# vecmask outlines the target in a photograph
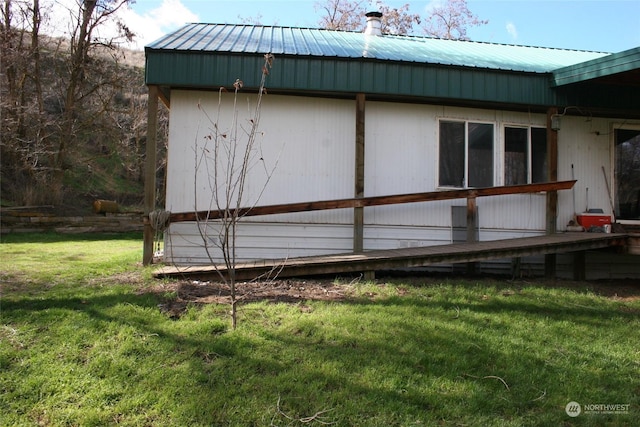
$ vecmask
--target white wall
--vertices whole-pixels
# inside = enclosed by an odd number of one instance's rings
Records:
[[[255,203],[265,205],[352,197],[354,192],[355,138],[355,101],[266,95],[263,99],[260,125],[259,152],[253,159],[248,181],[248,195],[245,206]],[[427,105],[375,102],[366,104],[365,139],[365,195],[369,196],[431,191],[437,190],[438,162],[438,119],[443,118],[495,123],[496,148],[494,157],[496,186],[503,184],[503,125],[546,126],[546,115]],[[276,258],[351,251],[353,211],[343,209],[247,218],[240,227],[238,245],[239,259]],[[170,136],[166,209],[175,212],[192,212],[198,198],[198,209],[216,208],[207,201],[211,192],[210,175],[203,167],[195,167],[194,146],[197,140],[201,147],[212,125],[203,115],[204,110],[213,118],[218,108],[218,94],[190,91],[173,91],[171,97]],[[602,170],[603,165],[611,180],[610,133],[611,121],[564,116],[559,134],[559,180],[572,179],[571,163],[578,183],[575,190],[559,192],[558,228],[562,231],[573,216],[573,196],[579,212],[585,207],[586,188],[589,187],[589,205],[610,211]],[[451,206],[465,206],[465,200],[365,208],[365,249],[375,249],[442,244],[451,242]],[[542,193],[478,198],[480,240],[489,240],[529,236],[544,233],[546,196]],[[172,224],[166,241],[168,254],[178,263],[200,263],[209,261],[202,248],[202,240],[194,223]],[[226,115],[219,121],[219,127],[227,132],[233,96],[226,93],[221,104]],[[239,122],[247,127],[247,105],[255,103],[255,95],[240,95],[243,116]],[[210,225],[208,236],[216,236],[215,225]],[[265,169],[273,173],[267,185]],[[196,169],[198,178],[194,187]]]
[[[573,200],[575,196],[576,213],[584,212],[587,208],[601,208],[606,214],[611,215],[612,211],[602,168],[604,167],[609,185],[613,187],[613,154],[612,149],[613,137],[611,120],[587,117],[563,116],[561,123],[561,128],[558,133],[558,180],[572,180],[572,168],[573,164],[573,174],[578,181],[572,190],[559,193],[559,209],[558,226],[563,228],[574,215]],[[587,187],[588,189],[588,204],[587,201]]]
[[[355,111],[350,101],[273,96],[263,97],[258,138],[256,140],[256,150],[252,157],[243,206],[262,205],[351,197],[353,193],[353,175],[354,151],[353,147]],[[196,168],[195,152],[202,156],[204,148],[213,154],[212,142],[207,139],[216,122],[222,133],[231,134],[230,113],[233,109],[233,94],[223,94],[221,118],[217,119],[218,94],[192,91],[172,91],[167,179],[167,210],[174,212],[193,212],[197,198],[199,210],[215,208],[208,203],[212,190],[213,160]],[[351,216],[341,212],[325,211],[304,216],[305,222],[351,222]],[[255,106],[255,96],[241,94],[238,99],[239,123],[241,128],[249,128],[249,109]],[[238,143],[247,141],[246,134],[240,129]],[[300,215],[289,215],[279,219],[295,221]],[[195,170],[198,174],[197,185],[194,189]],[[194,149],[196,141],[200,147]]]
[[[379,195],[431,191],[437,190],[438,170],[438,119],[470,120],[495,124],[496,149],[494,157],[494,181],[498,186],[503,184],[503,137],[502,126],[508,124],[546,126],[546,115],[508,112],[439,106],[370,102],[366,104],[366,120],[365,195]],[[504,196],[477,199],[480,227],[487,229],[514,230],[545,230],[545,195],[536,195]],[[457,200],[370,208],[365,211],[365,223],[370,224],[393,225],[424,225],[451,228],[451,205],[464,206],[467,200]]]

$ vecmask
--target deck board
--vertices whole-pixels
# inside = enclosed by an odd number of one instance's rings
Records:
[[[615,246],[625,246],[628,235],[622,234],[586,233],[572,233],[568,232],[541,236],[500,240],[383,250],[366,251],[361,253],[349,253],[281,259],[267,259],[238,263],[236,267],[236,279],[241,280],[253,279],[260,276],[285,277],[369,271],[429,266],[433,264],[475,262],[496,259],[600,249]],[[222,265],[205,265],[201,266],[164,266],[153,274],[157,277],[172,277],[176,276],[203,277],[226,273],[226,268]]]

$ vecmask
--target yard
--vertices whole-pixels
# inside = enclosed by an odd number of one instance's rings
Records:
[[[63,236],[51,234],[3,236],[0,248],[0,426],[290,426],[301,425],[370,426],[557,426],[631,426],[640,416],[640,287],[636,282],[600,283],[529,280],[466,279],[450,277],[391,277],[368,282],[355,278],[282,280],[242,285],[238,329],[231,330],[224,286],[211,282],[153,280],[150,269],[140,267],[142,244],[140,235]]]

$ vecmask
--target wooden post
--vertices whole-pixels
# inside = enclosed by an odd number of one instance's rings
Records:
[[[477,217],[477,209],[476,194],[472,192],[467,199],[467,239],[466,239],[468,243],[473,243],[477,241],[476,235],[477,231],[476,227]],[[467,262],[467,274],[472,275],[476,274],[476,262]]]
[[[467,199],[467,242],[471,243],[477,241],[476,237],[477,231],[476,227],[477,217],[477,208],[476,197],[475,193],[471,193]]]
[[[155,208],[157,143],[158,87],[154,85],[148,85],[148,106],[147,129],[145,164],[144,204],[143,256],[143,265],[150,265],[153,260],[153,253],[154,231],[149,220],[149,215]]]
[[[573,253],[573,279],[577,281],[581,281],[586,280],[586,251],[577,251]]]
[[[356,111],[355,134],[355,155],[354,198],[360,198],[364,197],[365,176],[365,94],[360,93],[356,95]],[[356,253],[364,251],[364,207],[354,207],[353,251]]]
[[[365,182],[365,106],[366,98],[364,93],[358,93],[356,96],[356,112],[355,135],[355,169],[354,192],[354,198],[359,199],[364,198]],[[358,206],[354,208],[353,250],[354,253],[364,252],[364,207]],[[364,280],[371,280],[375,279],[375,271],[364,271]]]
[[[555,107],[550,107],[547,112],[547,146],[548,174],[547,181],[553,182],[557,181],[558,171],[558,131],[551,128],[552,117],[558,114],[558,109]],[[557,191],[547,191],[546,208],[546,234],[555,234],[557,229],[557,214],[558,196]],[[556,273],[556,266],[557,262],[555,253],[545,255],[545,277],[550,278],[554,278]]]

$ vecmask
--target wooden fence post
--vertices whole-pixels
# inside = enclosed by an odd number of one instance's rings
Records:
[[[150,265],[153,260],[153,253],[154,231],[149,220],[149,214],[155,209],[156,175],[157,140],[158,106],[158,87],[151,84],[148,88],[148,105],[147,128],[145,163],[144,202],[144,218],[143,241],[143,265]]]

